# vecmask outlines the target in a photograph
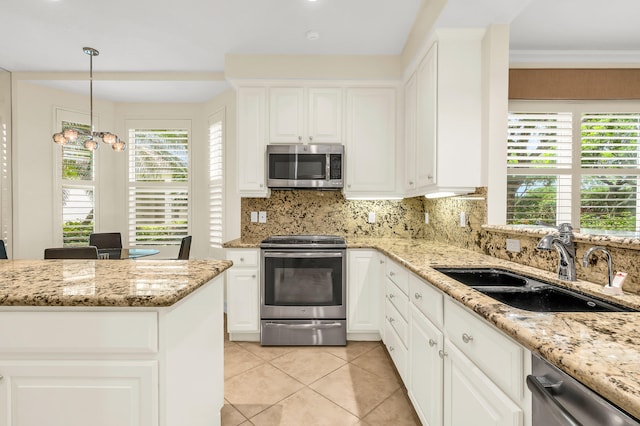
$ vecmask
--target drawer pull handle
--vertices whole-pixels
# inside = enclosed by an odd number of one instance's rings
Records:
[[[463,333],[462,338],[463,342],[466,343],[471,343],[469,342],[473,341],[473,336],[469,335],[465,333]]]
[[[390,294],[389,295],[389,299],[392,299],[396,296],[392,293]]]
[[[443,350],[439,350],[438,354],[441,359],[444,359],[448,354]]]
[[[240,262],[244,262],[244,258],[242,256],[240,259]]]
[[[257,278],[256,277],[256,275],[254,274],[250,277],[253,279]]]
[[[2,374],[1,376],[0,374],[0,380],[4,379],[3,378]]]
[[[392,317],[389,317],[389,322],[392,323],[396,320]]]
[[[390,271],[389,274],[391,276],[395,276],[395,273],[392,271]]]
[[[393,346],[389,346],[389,351],[392,352],[394,351],[394,347]]]
[[[416,292],[414,295],[414,298],[417,299],[421,299],[422,297],[422,295],[421,294]]]
[[[432,347],[436,346],[437,342],[435,340],[431,339],[429,339],[429,346]]]

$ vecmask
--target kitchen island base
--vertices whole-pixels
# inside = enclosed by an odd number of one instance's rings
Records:
[[[223,382],[223,276],[218,276],[173,305],[165,307],[0,307],[0,426],[125,426],[220,425],[220,409],[224,405]]]

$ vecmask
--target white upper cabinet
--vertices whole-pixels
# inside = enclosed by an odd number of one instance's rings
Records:
[[[437,38],[418,63],[414,76],[410,77],[405,84],[406,127],[405,131],[407,148],[405,166],[408,170],[404,187],[406,197],[440,192],[469,193],[482,184],[482,122],[482,40],[484,31],[475,29],[437,30]]]
[[[335,88],[272,87],[269,91],[269,143],[342,143],[342,88]]]
[[[268,193],[265,170],[266,154],[266,127],[267,89],[263,87],[242,87],[238,89],[237,117],[237,158],[238,188],[241,196],[252,197],[266,197]]]
[[[346,92],[347,101],[345,146],[346,168],[346,183],[344,192],[347,197],[393,197],[398,195],[396,182],[397,118],[397,91],[395,87],[370,87],[368,88],[349,88]]]

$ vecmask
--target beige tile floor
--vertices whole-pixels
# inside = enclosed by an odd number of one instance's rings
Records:
[[[373,426],[378,425],[421,425],[410,403],[404,387],[383,345],[379,342],[349,342],[346,347],[263,347],[253,342],[232,342],[225,338],[225,403],[222,413],[222,426],[319,425],[341,426],[346,425]]]

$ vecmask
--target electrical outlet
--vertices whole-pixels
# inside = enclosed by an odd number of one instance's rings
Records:
[[[521,251],[520,239],[511,239],[507,238],[506,241],[506,250],[510,252],[515,252],[517,253]]]
[[[375,212],[369,212],[368,215],[368,222],[371,223],[375,223],[376,217]]]
[[[258,215],[258,219],[259,223],[266,223],[267,221],[267,212],[265,211],[260,211]]]
[[[251,214],[251,222],[254,223],[258,222],[258,212],[254,211],[252,211]]]
[[[429,224],[429,213],[427,212],[425,212],[425,224]]]
[[[460,227],[466,227],[466,215],[464,211],[460,212]]]

